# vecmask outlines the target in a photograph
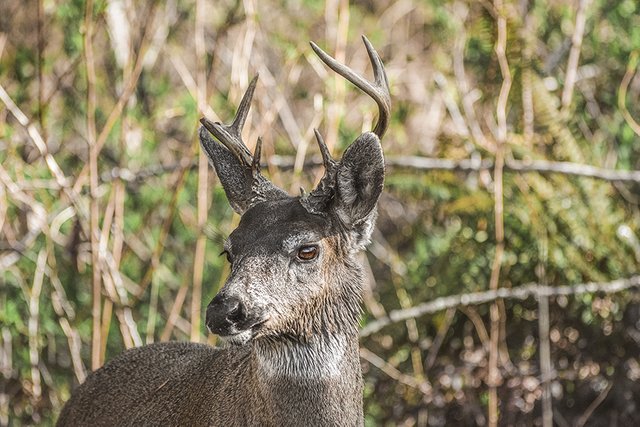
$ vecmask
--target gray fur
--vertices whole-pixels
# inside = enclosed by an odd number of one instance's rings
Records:
[[[228,344],[224,349],[193,343],[158,343],[126,351],[89,376],[65,405],[58,420],[57,426],[361,426],[364,422],[362,403],[362,379],[359,358],[358,329],[361,310],[363,275],[355,256],[369,240],[376,216],[376,205],[384,182],[384,163],[379,138],[387,128],[389,99],[381,61],[366,39],[368,53],[374,62],[377,86],[373,86],[349,72],[339,72],[375,98],[382,113],[374,132],[362,134],[349,148],[340,162],[334,162],[317,133],[327,170],[322,183],[308,196],[290,197],[259,174],[259,145],[252,159],[240,136],[256,80],[252,81],[231,126],[201,120],[222,144],[217,143],[204,128],[199,129],[201,144],[215,169],[233,209],[243,216],[223,246],[232,264],[226,283],[207,308],[206,325],[211,332],[219,334]],[[335,69],[334,61],[325,54],[321,58]]]
[[[244,214],[237,229],[231,234],[225,247],[232,252],[232,271],[219,296],[233,295],[241,299],[249,311],[258,312],[269,320],[240,338],[231,337],[232,346],[222,349],[191,343],[171,343],[155,344],[127,351],[94,373],[75,392],[60,416],[58,426],[129,425],[333,425],[362,425],[362,383],[358,353],[358,324],[363,279],[343,225],[334,218],[308,214],[297,198],[259,203]],[[290,253],[297,244],[317,240],[321,249],[316,263],[294,263]]]
[[[362,424],[361,381],[359,377],[359,366],[353,366],[353,360],[357,361],[357,348],[349,348],[348,359],[340,368],[346,375],[341,381],[306,378],[273,377],[263,373],[253,346],[232,347],[220,350],[203,344],[169,342],[149,345],[126,352],[93,374],[75,393],[64,409],[58,421],[58,426],[213,426],[340,425],[349,426]]]

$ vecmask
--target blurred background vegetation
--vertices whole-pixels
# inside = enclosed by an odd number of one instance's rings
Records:
[[[640,77],[636,71],[640,49],[640,5],[634,0],[359,1],[153,0],[2,0],[0,8],[0,425],[50,425],[73,389],[90,371],[129,347],[166,339],[216,342],[203,328],[202,313],[226,276],[220,243],[238,221],[199,149],[196,133],[199,116],[228,121],[253,74],[261,73],[245,140],[252,144],[262,135],[270,179],[293,193],[302,185],[309,190],[321,175],[312,128],[319,128],[335,155],[375,120],[375,104],[323,67],[307,45],[310,39],[361,73],[371,74],[359,35],[366,34],[384,59],[392,90],[392,123],[383,144],[390,167],[371,249],[362,259],[369,276],[362,343],[366,425],[638,425],[640,418],[640,278],[640,172],[617,172],[640,170]],[[509,294],[528,284],[534,289],[551,289],[550,296],[511,298]],[[385,326],[388,312],[422,306],[424,315],[408,315]],[[485,303],[472,304],[460,297],[484,291]],[[600,292],[575,286],[591,281]]]

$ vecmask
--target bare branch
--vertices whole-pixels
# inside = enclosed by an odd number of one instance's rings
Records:
[[[512,78],[506,53],[507,43],[507,20],[505,8],[501,0],[495,0],[494,4],[497,12],[497,40],[495,46],[496,55],[499,63],[502,77],[502,82],[496,107],[497,127],[494,173],[494,216],[496,244],[489,283],[490,290],[497,290],[500,286],[501,269],[504,250],[504,213],[503,180],[505,161],[505,151],[507,140],[507,104],[512,82]],[[496,427],[499,420],[497,387],[501,384],[502,379],[498,366],[498,346],[500,338],[500,313],[499,306],[500,300],[496,300],[490,307],[490,332],[488,368],[486,380],[489,387],[488,408],[488,420],[489,426]]]
[[[574,425],[577,427],[583,427],[596,409],[607,397],[614,384],[611,380],[607,385],[601,392],[596,399],[592,402],[581,416],[577,420]]]
[[[585,164],[569,162],[561,162],[542,160],[513,160],[505,159],[504,171],[528,173],[535,172],[546,174],[553,173],[584,177],[616,182],[633,182],[640,183],[640,170],[620,170],[603,168]],[[391,168],[425,170],[479,171],[493,169],[494,161],[490,159],[466,159],[456,160],[415,156],[389,156],[385,158],[385,166]],[[270,164],[285,170],[293,167],[293,159],[285,156],[272,156],[269,160]],[[322,164],[318,159],[305,164],[305,167],[318,166]]]
[[[378,368],[391,378],[401,383],[418,390],[426,396],[430,397],[432,393],[431,385],[425,380],[421,381],[416,378],[401,372],[392,365],[371,351],[365,348],[360,348],[360,357]]]
[[[543,160],[506,160],[504,170],[510,172],[554,174],[560,174],[604,180],[614,182],[633,182],[640,183],[640,170],[618,170],[571,162],[559,162]],[[420,171],[439,170],[461,171],[467,172],[493,169],[494,162],[490,159],[463,159],[457,160],[417,156],[389,156],[385,158],[385,166],[390,169],[411,169]],[[163,165],[154,165],[135,171],[125,168],[116,167],[105,173],[101,177],[102,182],[110,182],[117,180],[128,182],[141,182],[149,178],[162,175],[183,168],[195,169],[198,165],[194,159],[184,158],[179,162]],[[272,155],[268,160],[268,165],[283,170],[293,170],[295,159],[291,156]],[[323,161],[319,158],[312,158],[304,163],[304,169],[323,166]],[[267,167],[264,162],[261,167]]]
[[[504,168],[511,171],[524,172],[557,173],[568,175],[580,176],[599,179],[608,181],[635,182],[640,183],[640,171],[627,171],[602,168],[584,164],[568,162],[556,162],[544,160],[520,161],[507,161]]]
[[[500,298],[507,299],[523,300],[531,297],[548,296],[546,297],[576,295],[600,292],[611,294],[640,286],[640,274],[624,279],[619,279],[609,282],[589,282],[580,284],[554,287],[533,283],[513,288],[499,288],[494,290],[441,297],[410,308],[390,311],[388,315],[366,325],[361,331],[360,336],[365,337],[377,332],[388,325],[424,315],[436,313],[453,307],[485,304]]]
[[[639,57],[639,52],[636,50],[631,53],[625,74],[620,84],[618,92],[618,106],[628,126],[633,130],[636,135],[640,136],[640,125],[631,115],[626,106],[626,97],[629,84],[636,73]]]

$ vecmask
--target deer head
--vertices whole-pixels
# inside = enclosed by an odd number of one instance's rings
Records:
[[[201,118],[200,141],[214,167],[232,208],[241,215],[240,223],[225,242],[224,251],[232,267],[226,283],[207,308],[206,323],[210,331],[226,338],[231,343],[242,344],[252,339],[285,337],[299,339],[346,327],[357,329],[360,306],[361,281],[354,255],[368,243],[375,221],[377,202],[383,188],[384,163],[380,140],[388,126],[390,110],[389,88],[382,61],[368,40],[363,38],[374,71],[374,83],[368,81],[327,54],[311,41],[312,48],[324,63],[373,98],[379,107],[379,116],[374,129],[359,136],[348,148],[340,161],[333,160],[318,130],[316,136],[326,171],[318,186],[309,194],[293,197],[267,180],[260,172],[261,139],[258,139],[253,156],[242,140],[241,134],[258,78],[253,79],[243,97],[233,122],[229,126]]]

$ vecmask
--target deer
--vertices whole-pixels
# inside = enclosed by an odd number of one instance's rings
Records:
[[[362,37],[373,69],[374,81],[369,81],[310,42],[312,49],[326,65],[372,98],[379,108],[375,129],[363,133],[350,144],[339,161],[333,159],[319,131],[315,131],[325,173],[313,191],[292,197],[260,174],[261,141],[258,137],[253,156],[241,136],[258,78],[252,79],[229,126],[203,117],[199,131],[200,142],[223,187],[232,209],[240,215],[239,224],[222,245],[231,268],[225,283],[206,308],[205,322],[208,330],[227,344],[219,348],[205,344],[176,342],[155,343],[125,351],[92,374],[73,393],[58,417],[57,426],[183,425],[188,426],[358,426],[363,425],[363,381],[359,356],[359,333],[364,277],[357,256],[369,242],[377,215],[377,203],[383,188],[385,169],[381,141],[390,121],[390,98],[389,85],[382,60],[366,37]]]

